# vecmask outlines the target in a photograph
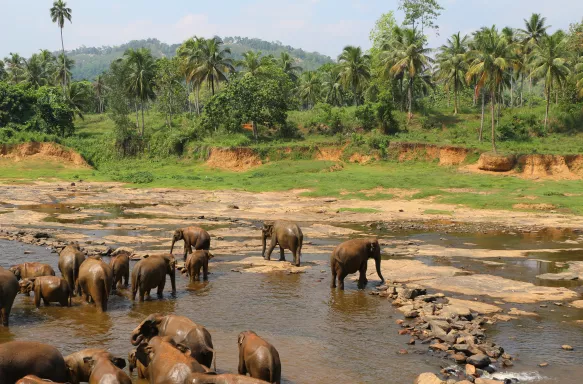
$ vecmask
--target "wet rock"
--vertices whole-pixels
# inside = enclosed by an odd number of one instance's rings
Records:
[[[487,355],[483,354],[476,354],[469,357],[468,356],[467,362],[477,368],[484,368],[488,366],[491,362],[490,358]]]
[[[405,318],[411,319],[413,318],[417,318],[419,316],[419,312],[416,310],[412,310],[405,313],[404,314]]]
[[[411,287],[411,286],[407,288],[401,288],[398,292],[399,298],[400,298],[404,300],[410,300],[422,295],[426,295],[426,289],[419,287]]]
[[[417,378],[414,383],[415,384],[446,384],[446,382],[438,378],[435,374],[431,373],[424,373],[417,377]]]
[[[404,349],[402,349],[398,351],[398,354],[403,355],[409,354],[408,353],[408,351]]]
[[[547,367],[549,364],[546,362],[542,362],[544,363],[540,363],[539,366],[540,367]]]
[[[476,376],[477,373],[476,368],[475,366],[470,364],[466,364],[465,369],[465,371],[466,375],[472,377]]]
[[[228,207],[230,209],[234,209],[238,210],[239,208],[239,206],[233,204],[229,204]]]
[[[478,348],[479,349],[487,355],[488,357],[496,359],[500,357],[504,352],[504,350],[500,347],[492,347],[483,345],[479,345]]]
[[[34,238],[37,239],[43,239],[50,238],[51,236],[49,233],[45,232],[37,232],[34,234]]]
[[[469,356],[473,354],[470,351],[470,346],[466,344],[454,344],[453,347],[453,349],[457,352],[464,354],[465,356]]]
[[[505,367],[512,367],[514,365],[512,361],[506,359],[502,361],[502,365]]]
[[[543,274],[536,276],[538,279],[545,280],[564,281],[579,280],[579,276],[577,273],[567,272],[563,272],[561,273],[551,273]]]
[[[491,379],[477,378],[474,383],[477,384],[504,384],[504,381],[494,380]]]
[[[446,344],[440,343],[436,343],[429,346],[430,349],[435,350],[444,351],[444,352],[449,350],[449,346]]]
[[[459,364],[465,363],[467,358],[467,356],[463,353],[457,353],[452,356],[455,361]]]
[[[416,341],[414,338],[411,338],[407,344],[410,345],[414,345]]]
[[[562,345],[561,349],[562,348],[564,350],[568,351],[572,351],[573,349],[573,347],[569,345]]]

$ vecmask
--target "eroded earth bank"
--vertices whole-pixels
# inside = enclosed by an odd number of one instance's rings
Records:
[[[154,312],[173,312],[187,316],[210,329],[217,352],[217,366],[220,371],[237,371],[237,333],[251,328],[271,341],[280,351],[285,383],[372,382],[412,383],[424,371],[457,382],[466,378],[468,360],[482,354],[492,365],[474,364],[483,378],[543,383],[578,383],[583,370],[583,307],[581,299],[583,272],[583,218],[574,216],[476,210],[415,200],[362,201],[301,197],[301,191],[258,193],[156,189],[130,189],[114,183],[36,183],[27,185],[0,185],[0,254],[3,268],[23,261],[43,261],[56,267],[56,251],[68,241],[77,240],[87,253],[105,256],[118,247],[130,247],[136,259],[149,254],[169,251],[173,229],[190,225],[202,226],[212,234],[211,249],[216,257],[211,261],[209,282],[192,284],[180,277],[176,297],[167,292],[164,299],[134,304],[123,289],[111,301],[112,311],[99,315],[93,307],[76,300],[72,308],[49,307],[36,310],[31,298],[19,296],[13,309],[10,328],[0,330],[0,340],[34,339],[53,344],[66,354],[88,347],[104,347],[123,356],[130,350],[129,333],[143,317]],[[343,240],[362,236],[377,236],[383,250],[382,272],[389,283],[377,289],[378,278],[371,263],[367,290],[359,291],[351,278],[345,292],[331,291],[328,261],[332,249]],[[289,219],[300,223],[305,236],[301,268],[277,261],[265,262],[261,257],[260,226],[264,220]],[[445,216],[424,214],[429,210],[454,212]],[[359,208],[375,209],[375,213],[359,213]]]

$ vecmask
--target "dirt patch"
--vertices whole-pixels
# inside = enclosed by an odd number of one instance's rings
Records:
[[[397,198],[408,198],[420,192],[420,190],[416,189],[391,188],[377,187],[377,188],[366,190],[362,190],[358,191],[368,196],[373,196],[379,194],[389,194],[394,196]],[[347,192],[343,194],[348,194]]]
[[[513,169],[516,163],[516,157],[513,155],[506,155],[490,153],[482,153],[479,159],[478,164],[478,169],[486,171],[501,172],[507,172]]]
[[[377,161],[379,159],[378,155],[374,154],[370,155],[364,155],[359,153],[355,153],[350,156],[349,161],[349,162],[354,163],[365,164],[370,162],[373,160]]]
[[[325,148],[319,148],[315,158],[316,160],[333,161],[340,161],[342,158],[344,148],[336,147],[327,147]]]
[[[547,211],[556,209],[557,207],[551,204],[542,203],[536,204],[532,204],[521,203],[513,205],[513,209],[535,210],[543,211]]]
[[[2,145],[0,148],[0,158],[12,159],[15,161],[22,161],[28,158],[43,160],[50,160],[68,163],[77,167],[90,168],[90,167],[85,160],[79,153],[55,143],[44,143],[31,142],[15,145]]]
[[[470,150],[466,148],[448,146],[444,147],[428,144],[404,143],[391,143],[389,147],[389,151],[395,153],[395,157],[401,162],[406,161],[422,160],[423,161],[439,161],[439,165],[458,165],[464,162]]]
[[[521,176],[531,179],[537,179],[574,180],[581,178],[581,170],[583,163],[581,156],[568,156],[568,157],[557,155],[524,155],[519,157],[518,162],[518,167],[521,171]]]
[[[258,155],[250,148],[234,148],[230,149],[214,148],[210,150],[210,155],[206,162],[209,167],[233,171],[238,172],[242,172],[261,165],[262,162]]]

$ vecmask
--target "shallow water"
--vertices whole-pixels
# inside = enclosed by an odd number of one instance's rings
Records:
[[[145,317],[154,312],[174,313],[186,316],[208,328],[212,335],[219,371],[235,372],[237,365],[237,334],[243,330],[252,329],[273,343],[281,355],[284,383],[326,383],[339,382],[362,383],[384,382],[393,383],[412,383],[418,374],[450,366],[452,362],[427,351],[427,345],[407,346],[408,337],[396,334],[400,328],[394,322],[402,316],[387,301],[356,289],[356,283],[347,280],[346,292],[330,291],[328,266],[316,265],[305,274],[291,275],[282,273],[260,274],[231,272],[233,265],[222,263],[260,254],[260,244],[258,239],[257,249],[235,256],[217,257],[211,261],[210,282],[189,285],[187,279],[177,276],[177,295],[172,297],[167,283],[164,299],[133,303],[128,297],[129,292],[122,290],[110,298],[109,312],[100,315],[93,307],[75,299],[72,309],[57,306],[34,308],[32,297],[18,296],[13,309],[10,329],[0,328],[0,342],[18,339],[36,340],[55,345],[65,354],[89,347],[104,347],[125,358],[132,347],[129,341],[130,332]],[[537,383],[579,383],[583,370],[583,329],[573,324],[572,320],[583,319],[583,311],[548,304],[547,308],[537,305],[501,305],[506,309],[513,307],[540,313],[538,318],[523,318],[489,327],[488,336],[518,359],[507,377],[535,378]],[[428,264],[460,266],[472,271],[542,284],[535,275],[561,270],[553,263],[581,259],[581,253],[567,251],[575,246],[563,243],[577,235],[488,233],[470,234],[442,233],[422,233],[418,232],[373,233],[380,236],[389,235],[394,239],[415,240],[460,248],[473,246],[490,249],[565,249],[562,253],[532,254],[525,258],[506,259],[492,258],[504,265],[488,266],[479,260],[466,258],[418,258]],[[56,270],[58,255],[44,248],[0,240],[0,264],[4,267],[26,261],[39,261],[51,264]],[[108,224],[97,230],[77,230],[95,240],[108,235],[137,236],[143,235],[164,236],[173,225],[156,225],[156,231],[119,229],[117,225]],[[106,214],[95,215],[78,223],[94,223],[104,218],[119,217],[134,218],[140,215],[125,214],[121,209],[109,207]],[[308,239],[315,246],[328,246],[340,243],[345,238],[332,236],[328,238]],[[304,252],[302,261],[327,260],[328,254]],[[581,284],[574,282],[552,282],[582,292]],[[133,245],[137,249],[162,249],[161,244]],[[567,353],[559,348],[563,344],[571,344],[576,350]],[[540,362],[549,362],[549,368],[538,368]],[[55,217],[50,217],[49,221],[67,223]],[[350,226],[361,230],[372,231],[364,226]],[[410,353],[403,355],[396,353],[404,348]],[[42,212],[49,212],[51,207],[41,206]],[[25,256],[24,250],[34,252]]]

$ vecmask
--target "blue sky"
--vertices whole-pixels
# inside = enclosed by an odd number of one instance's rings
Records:
[[[270,41],[277,41],[310,51],[317,51],[335,57],[348,44],[369,47],[369,33],[376,19],[384,12],[394,10],[399,21],[403,16],[398,10],[398,0],[227,0],[215,1],[181,0],[68,0],[68,4],[73,10],[73,24],[67,24],[64,32],[66,49],[88,46],[116,45],[132,40],[152,37],[168,43],[180,42],[193,35],[258,37]],[[437,22],[441,27],[439,36],[430,36],[430,46],[441,45],[449,35],[458,31],[468,33],[485,25],[522,27],[522,20],[534,12],[542,13],[554,28],[568,28],[570,23],[581,21],[583,17],[583,0],[439,0],[445,9]],[[0,59],[12,51],[27,56],[43,48],[54,50],[60,49],[59,30],[50,20],[49,10],[53,0],[0,0]]]

